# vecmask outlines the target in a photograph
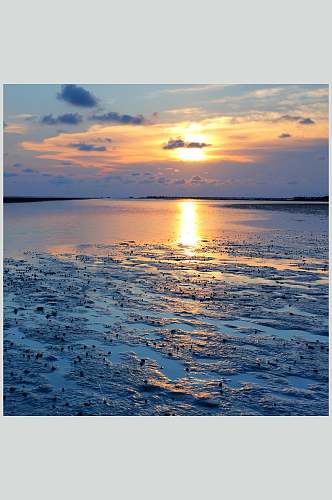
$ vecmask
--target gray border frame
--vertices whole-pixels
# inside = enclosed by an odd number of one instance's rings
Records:
[[[317,0],[313,3],[306,0],[259,0],[226,2],[221,0],[167,0],[114,1],[98,0],[90,3],[74,0],[31,0],[27,2],[4,0],[2,6],[2,48],[1,79],[3,83],[247,83],[332,83],[331,56],[326,47],[331,46],[330,26],[331,6],[326,0]],[[9,499],[34,499],[101,498],[105,495],[117,498],[206,499],[224,496],[228,499],[326,499],[330,490],[328,468],[331,445],[331,417],[41,417],[0,417],[3,498]]]

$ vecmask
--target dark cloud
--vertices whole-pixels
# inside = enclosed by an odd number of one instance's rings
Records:
[[[304,118],[300,120],[299,123],[303,125],[310,125],[315,124],[315,121],[310,118]]]
[[[132,116],[127,114],[120,114],[116,112],[110,112],[102,114],[95,114],[90,116],[90,120],[102,122],[114,122],[118,123],[125,124],[139,125],[144,123],[145,119],[143,115]]]
[[[105,151],[107,147],[103,146],[96,146],[92,144],[78,143],[74,143],[69,145],[71,146],[69,147],[75,148],[80,151],[90,152],[92,151],[96,152]]]
[[[74,84],[62,85],[61,92],[57,94],[57,98],[75,106],[84,107],[93,107],[97,105],[97,100],[95,96],[90,92],[82,87]]]
[[[211,146],[211,144],[209,144],[202,142],[203,143],[197,142],[193,142],[186,144],[186,146],[184,147],[191,148],[202,148]]]
[[[282,139],[290,138],[291,136],[291,134],[287,133],[282,133],[278,136],[281,140]]]
[[[315,121],[308,117],[306,118],[302,116],[296,115],[290,115],[286,114],[277,119],[277,121],[282,121],[297,122],[303,125],[310,125],[315,124]]]
[[[12,172],[6,172],[5,174],[4,172],[4,177],[9,177],[7,178],[14,177],[18,176],[18,174],[13,172]]]
[[[38,173],[38,171],[34,169],[30,168],[26,168],[21,171],[24,173]]]
[[[191,183],[194,184],[201,184],[205,182],[205,180],[198,175],[195,176],[191,178]]]
[[[46,115],[42,117],[40,121],[42,124],[49,125],[57,125],[61,124],[70,125],[77,125],[82,122],[83,119],[81,115],[77,113],[65,113],[67,114],[60,115],[56,117],[51,114]]]
[[[182,185],[186,184],[186,183],[185,179],[179,179],[173,182],[175,183],[173,184],[178,185]]]
[[[304,117],[296,115],[291,115],[287,114],[282,116],[277,120],[280,121],[286,121],[295,122],[300,120]]]
[[[19,168],[23,166],[21,163],[15,163],[14,162],[13,167],[18,168]]]
[[[181,138],[173,139],[172,138],[168,140],[167,144],[163,145],[163,149],[169,150],[174,149],[186,147],[184,142]]]
[[[193,142],[185,143],[181,137],[175,138],[177,139],[170,138],[167,143],[163,145],[163,149],[170,150],[180,148],[202,148],[211,146],[211,144],[197,142]]]
[[[206,185],[204,186],[221,184],[225,183],[221,181],[221,180],[205,178],[198,175],[195,176],[194,176],[190,179],[190,183],[193,185]]]

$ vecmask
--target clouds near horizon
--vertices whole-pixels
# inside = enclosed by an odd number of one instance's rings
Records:
[[[41,117],[40,121],[42,124],[49,125],[57,125],[61,124],[70,125],[77,125],[81,123],[83,119],[81,115],[77,113],[65,113],[65,114],[57,116],[53,116],[53,114],[49,114],[42,117]]]
[[[143,115],[133,116],[126,114],[120,114],[116,112],[109,112],[102,114],[95,114],[89,117],[89,119],[95,121],[103,123],[113,123],[111,122],[125,124],[139,125],[144,123],[145,119]]]

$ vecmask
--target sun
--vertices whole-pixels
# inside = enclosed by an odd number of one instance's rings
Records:
[[[204,151],[200,148],[179,148],[177,151],[177,156],[180,160],[185,161],[201,161],[203,160],[205,156]]]
[[[194,161],[203,161],[206,157],[206,153],[203,147],[188,147],[178,148],[176,154],[179,160],[191,162]],[[184,140],[185,144],[189,145],[192,144],[208,144],[208,140],[207,136],[199,134],[192,134],[190,133],[185,135]]]

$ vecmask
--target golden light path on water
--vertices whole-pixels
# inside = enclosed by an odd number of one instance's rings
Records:
[[[200,240],[199,229],[199,219],[196,202],[192,201],[183,201],[179,203],[180,219],[179,218],[178,236],[178,242],[185,247],[190,254],[198,244]]]

